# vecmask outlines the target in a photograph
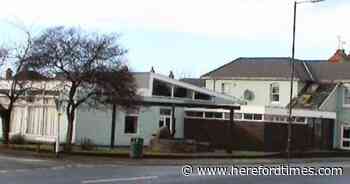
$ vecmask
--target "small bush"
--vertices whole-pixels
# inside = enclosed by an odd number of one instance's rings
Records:
[[[19,134],[15,135],[10,138],[10,143],[13,144],[25,144],[26,142],[23,136]]]
[[[82,150],[92,150],[96,149],[96,145],[95,144],[91,139],[87,138],[83,138],[81,141],[81,144],[80,145]]]

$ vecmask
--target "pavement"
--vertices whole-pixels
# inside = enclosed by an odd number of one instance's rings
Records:
[[[59,159],[43,154],[34,155],[28,152],[13,153],[9,152],[0,152],[0,183],[5,184],[97,184],[135,183],[137,184],[158,183],[247,183],[272,184],[277,183],[299,183],[316,184],[323,183],[328,184],[332,183],[343,184],[348,184],[350,180],[350,158],[299,159],[292,159],[290,166],[309,167],[342,166],[344,176],[250,176],[202,176],[195,172],[201,166],[226,166],[233,165],[241,167],[257,166],[262,164],[265,166],[277,166],[282,163],[286,164],[286,160],[280,159],[142,159],[138,160],[130,159],[109,158],[65,155]],[[187,176],[182,175],[184,165],[191,165],[194,172]]]

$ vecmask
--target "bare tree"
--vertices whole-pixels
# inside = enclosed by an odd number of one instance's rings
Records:
[[[64,96],[66,103],[65,111],[68,119],[67,142],[67,148],[69,149],[72,142],[73,123],[75,118],[75,113],[78,107],[84,104],[94,108],[100,105],[105,105],[112,101],[122,107],[128,108],[133,105],[123,100],[117,101],[120,99],[127,99],[132,100],[137,97],[134,79],[128,68],[122,61],[126,51],[119,46],[118,41],[118,35],[114,34],[95,34],[87,32],[74,28],[55,27],[46,30],[39,36],[34,38],[33,45],[31,52],[31,66],[35,68],[42,74],[47,77],[60,79],[62,85],[66,92]]]
[[[26,93],[32,89],[34,81],[30,80],[26,74],[28,73],[27,62],[28,54],[30,49],[32,45],[30,33],[26,31],[27,38],[26,43],[15,48],[4,47],[0,48],[0,66],[1,70],[5,72],[5,75],[2,73],[5,78],[0,80],[0,116],[2,119],[2,127],[4,143],[7,144],[9,141],[10,124],[11,120],[11,114],[14,108],[15,103],[24,97]]]

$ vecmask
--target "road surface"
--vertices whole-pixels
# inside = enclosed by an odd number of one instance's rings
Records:
[[[313,184],[330,184],[334,183],[339,184],[349,184],[350,180],[350,161],[338,162],[327,162],[307,164],[293,164],[296,166],[313,166],[317,167],[324,166],[342,166],[344,169],[344,176],[334,176],[330,177],[318,176],[241,176],[200,176],[196,173],[191,176],[182,176],[182,166],[174,166],[170,165],[154,166],[106,164],[97,164],[71,163],[54,160],[37,158],[25,158],[0,155],[0,183],[3,184],[115,184],[120,183],[125,184],[132,183],[141,184],[176,183],[174,184],[187,183],[199,184],[202,183],[215,183],[219,184],[230,183],[247,183],[270,184],[288,183]]]

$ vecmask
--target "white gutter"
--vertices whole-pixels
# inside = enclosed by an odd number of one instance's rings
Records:
[[[232,96],[219,93],[209,90],[205,88],[196,86],[185,82],[179,81],[175,79],[167,78],[169,77],[165,76],[159,74],[151,73],[151,80],[152,78],[155,79],[162,80],[175,85],[190,89],[194,91],[209,95],[210,96],[218,97],[223,99],[232,101],[233,102],[238,102],[238,103],[242,102],[239,98]]]
[[[305,67],[306,70],[308,74],[312,81],[315,81],[315,79],[312,74],[308,66],[305,62],[302,62],[304,67]]]

